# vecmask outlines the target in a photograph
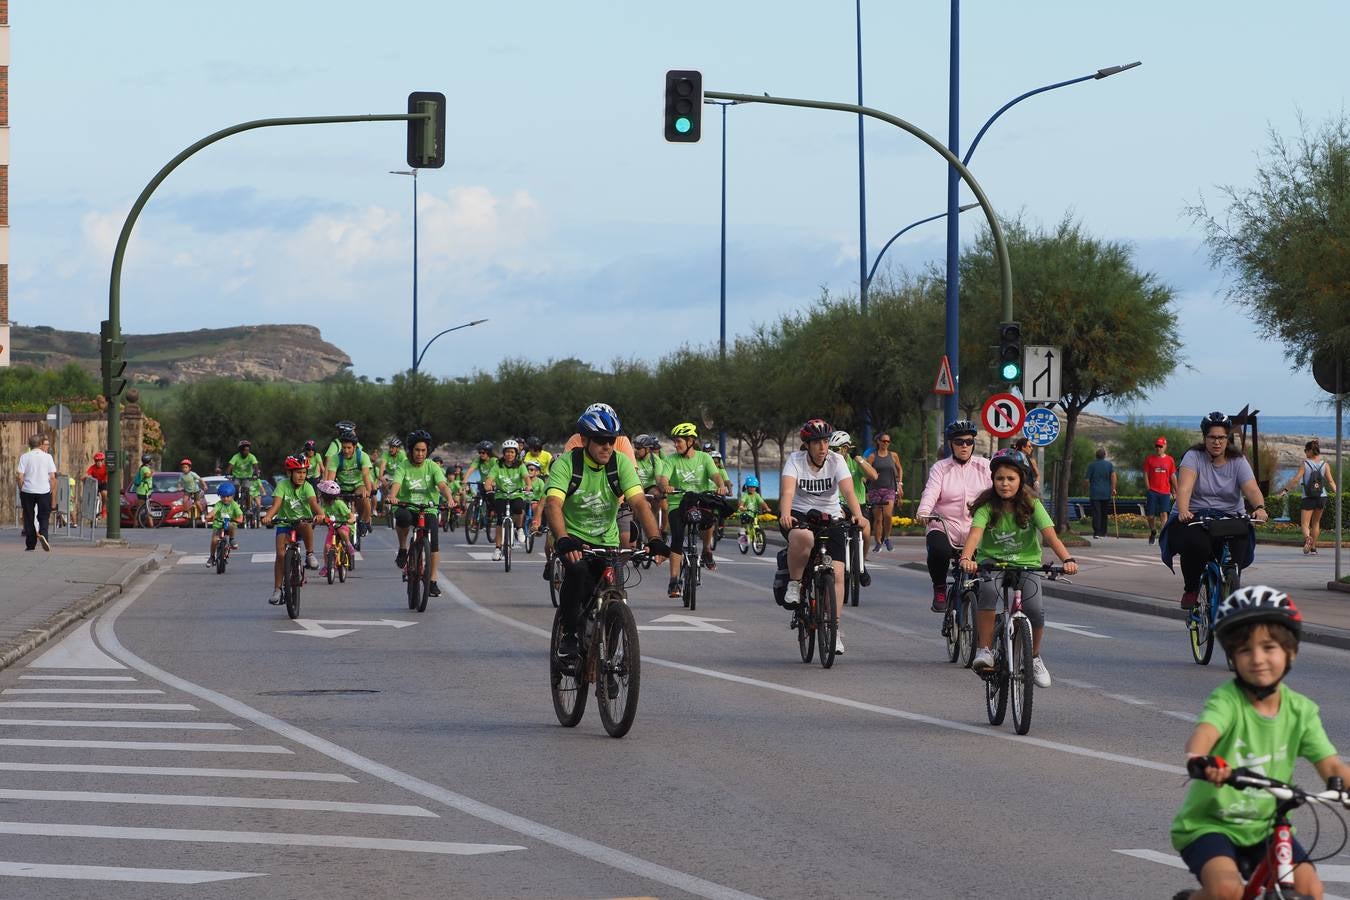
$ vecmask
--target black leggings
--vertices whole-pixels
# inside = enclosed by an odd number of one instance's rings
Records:
[[[1180,555],[1184,592],[1198,591],[1202,573],[1208,562],[1217,558],[1223,541],[1211,538],[1203,525],[1188,526],[1177,519],[1170,525],[1169,548],[1177,551]],[[1248,537],[1227,537],[1232,557],[1240,566],[1248,552]]]
[[[950,567],[950,562],[956,553],[947,536],[942,530],[929,530],[926,535],[927,557],[927,566],[934,586],[944,586]]]
[[[580,561],[573,563],[564,562],[564,577],[559,592],[559,609],[564,631],[576,634],[582,612],[607,564],[605,560],[594,557],[583,557]]]

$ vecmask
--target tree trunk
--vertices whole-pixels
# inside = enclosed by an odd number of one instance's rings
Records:
[[[1076,432],[1076,424],[1081,408],[1070,404],[1065,406],[1066,422],[1063,437],[1065,442],[1060,472],[1057,480],[1054,516],[1058,533],[1063,534],[1069,530],[1068,499],[1072,480],[1073,448]]]

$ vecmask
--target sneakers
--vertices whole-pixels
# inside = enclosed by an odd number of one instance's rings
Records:
[[[859,573],[859,584],[863,587],[870,587],[872,579],[870,573],[866,570]]]
[[[579,655],[579,642],[576,636],[569,632],[564,632],[560,637],[558,650],[559,656],[564,658],[571,657],[575,657]]]
[[[784,608],[791,610],[796,610],[801,606],[801,602],[804,589],[802,582],[799,580],[795,581],[789,581],[783,603]]]
[[[216,558],[214,554],[213,554],[208,557],[206,564],[209,567],[216,565]]]
[[[611,673],[606,675],[606,684],[608,699],[613,700],[618,698],[621,686],[618,676]]]
[[[737,539],[738,546],[743,554],[749,547],[749,539],[745,532],[742,530]]]
[[[355,548],[351,542],[349,541],[344,542],[344,548],[349,559],[354,559],[356,554]]]
[[[432,597],[437,597],[441,596],[441,591],[436,580],[432,580],[429,585],[428,594]]]
[[[395,561],[396,567],[401,569],[406,566],[408,554],[406,548],[401,548],[397,551]]]
[[[871,552],[875,553],[880,551],[882,549],[882,545],[879,541],[874,543]]]
[[[1042,688],[1049,688],[1052,684],[1052,680],[1050,675],[1040,656],[1033,656],[1033,679],[1036,686]]]
[[[1198,591],[1187,591],[1183,593],[1180,602],[1181,608],[1185,610],[1193,610],[1199,606]]]
[[[947,606],[946,589],[946,585],[933,585],[933,594],[930,606],[931,611],[937,613],[945,613]]]
[[[317,558],[313,552],[306,553],[306,559],[305,568],[312,570],[317,569],[319,566]]]
[[[500,561],[503,555],[501,547],[494,547],[492,558],[493,561]]]
[[[329,566],[325,565],[319,568],[318,577],[323,578],[327,578]]]
[[[236,540],[230,539],[230,548],[233,552],[233,550],[238,550],[239,548]]]
[[[716,567],[716,563],[712,553],[704,551],[701,557],[701,562],[704,568],[708,569],[710,571],[715,571]]]
[[[890,539],[884,539],[883,543],[885,550],[889,551],[893,551],[892,545]]]
[[[845,651],[841,632],[836,632],[835,639],[835,646],[834,651],[835,655],[843,655]]]
[[[1148,541],[1150,545],[1154,544],[1156,540],[1157,534],[1156,530],[1150,530]]]
[[[675,578],[670,578],[668,585],[668,597],[674,599],[679,599],[681,595],[679,580]]]
[[[281,605],[283,602],[281,588],[277,588],[272,591],[268,601],[270,605]]]
[[[39,542],[43,550],[46,552],[50,552],[50,545],[47,536],[39,532],[37,536]]]
[[[979,648],[976,652],[972,664],[972,668],[975,672],[980,674],[988,672],[994,668],[995,663],[993,654],[991,649],[987,648]]]

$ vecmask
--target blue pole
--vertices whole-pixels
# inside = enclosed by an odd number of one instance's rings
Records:
[[[859,234],[860,312],[865,316],[868,310],[868,286],[865,167],[864,117],[860,112],[858,117],[859,197]],[[857,104],[863,107],[863,75],[861,9],[861,0],[855,0],[857,87]],[[871,446],[873,427],[870,408],[863,410],[863,438],[865,446]]]
[[[960,381],[959,368],[959,174],[949,164],[948,175],[946,286],[946,310],[945,351],[949,361],[957,391],[944,399],[945,425],[957,420]],[[959,0],[951,0],[949,79],[949,134],[948,149],[954,154],[960,154],[959,123]]]
[[[722,119],[721,176],[721,238],[720,261],[720,328],[719,339],[720,361],[724,368],[726,357],[726,245],[727,223],[727,123],[726,114],[728,103],[721,103]],[[725,461],[726,453],[726,430],[722,427],[719,431],[719,450]]]

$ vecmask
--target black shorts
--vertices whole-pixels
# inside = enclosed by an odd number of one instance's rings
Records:
[[[439,542],[438,511],[434,509],[425,510],[427,531],[428,530],[430,537],[431,552],[439,552]],[[395,525],[400,528],[409,528],[415,523],[414,511],[405,507],[396,507],[394,513]]]
[[[833,561],[840,562],[845,561],[847,550],[847,539],[844,520],[840,517],[831,520],[827,528],[819,532],[819,537],[824,539],[826,552],[830,555]],[[807,513],[799,510],[793,510],[792,515],[795,522],[805,522],[807,518]],[[780,531],[785,539],[789,539],[791,529],[784,528],[780,524]]]
[[[670,546],[675,554],[683,556],[685,536],[688,525],[682,507],[671,512],[669,524],[670,530]],[[716,515],[704,509],[699,527],[700,531],[709,531],[717,521]]]
[[[525,498],[505,499],[507,498],[498,498],[493,500],[491,508],[494,513],[499,517],[506,515],[509,506],[511,515],[523,514],[528,506],[530,501]]]
[[[1324,509],[1327,504],[1327,499],[1324,495],[1323,497],[1311,498],[1305,497],[1301,500],[1300,507],[1301,510],[1317,510]]]

